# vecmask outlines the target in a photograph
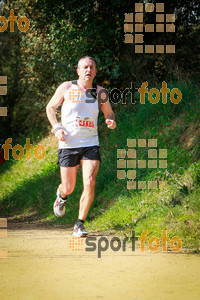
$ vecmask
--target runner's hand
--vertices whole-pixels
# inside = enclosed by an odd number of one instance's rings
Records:
[[[66,140],[66,136],[70,133],[68,133],[62,129],[60,129],[55,133],[55,137],[60,141],[65,141]]]
[[[115,121],[110,119],[106,119],[106,121],[105,121],[107,125],[107,127],[111,129],[115,129],[116,125],[116,122]]]

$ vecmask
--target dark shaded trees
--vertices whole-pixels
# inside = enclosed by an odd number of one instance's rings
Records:
[[[89,0],[85,2],[78,0],[65,1],[61,0],[58,3],[50,0],[26,1],[18,0],[14,1],[5,1],[3,13],[8,15],[9,9],[13,8],[16,15],[26,15],[31,23],[30,29],[25,33],[17,31],[13,33],[5,32],[0,34],[2,45],[0,49],[1,60],[0,65],[1,75],[8,75],[9,89],[8,95],[1,102],[1,106],[5,100],[9,108],[9,116],[1,121],[5,130],[6,135],[14,132],[26,134],[31,131],[37,132],[45,129],[47,125],[45,113],[45,106],[59,84],[65,80],[70,80],[76,77],[75,67],[79,58],[83,55],[91,55],[97,60],[98,70],[96,81],[107,88],[111,87],[124,88],[134,81],[140,83],[147,80],[152,83],[164,81],[184,80],[188,78],[196,78],[199,74],[200,27],[198,23],[199,1],[195,0],[189,2],[183,0],[165,1],[165,13],[176,13],[176,32],[172,34],[163,33],[145,34],[144,41],[153,44],[176,43],[176,54],[134,54],[134,44],[124,44],[124,14],[134,12],[134,3],[143,1],[123,1]],[[155,14],[146,13],[144,19],[146,23],[155,21]]]

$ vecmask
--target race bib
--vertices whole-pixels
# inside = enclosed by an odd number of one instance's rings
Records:
[[[96,132],[95,125],[95,118],[87,117],[76,117],[76,131],[90,133],[92,133]]]

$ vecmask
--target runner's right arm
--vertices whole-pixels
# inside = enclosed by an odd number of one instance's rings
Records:
[[[59,140],[63,141],[65,140],[65,136],[68,133],[63,130],[65,129],[59,128],[59,124],[61,128],[61,126],[58,122],[58,121],[56,117],[56,110],[59,105],[64,101],[64,94],[66,91],[66,90],[70,88],[71,84],[71,82],[64,82],[58,87],[55,93],[49,102],[46,107],[46,111],[48,119],[51,124],[53,128],[57,129],[55,133],[55,135],[58,139]]]

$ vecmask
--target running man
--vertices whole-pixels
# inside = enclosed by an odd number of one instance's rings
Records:
[[[65,213],[65,207],[68,195],[72,193],[75,187],[78,167],[81,163],[83,180],[83,191],[80,199],[79,210],[79,215],[74,227],[73,236],[80,237],[84,237],[88,234],[84,227],[84,221],[86,218],[89,210],[94,199],[96,178],[101,160],[100,156],[97,126],[99,107],[103,112],[108,129],[114,129],[116,126],[114,114],[110,104],[105,90],[100,86],[96,86],[92,83],[97,71],[95,61],[92,57],[84,56],[79,60],[77,70],[78,80],[65,82],[60,85],[46,107],[47,116],[52,126],[52,131],[59,141],[58,162],[60,167],[61,183],[57,190],[57,198],[53,206],[54,212],[57,217],[62,217]],[[62,104],[61,115],[61,124],[58,123],[56,116],[56,108]],[[93,91],[96,91],[98,101],[94,95]],[[99,94],[104,101],[99,101]]]

